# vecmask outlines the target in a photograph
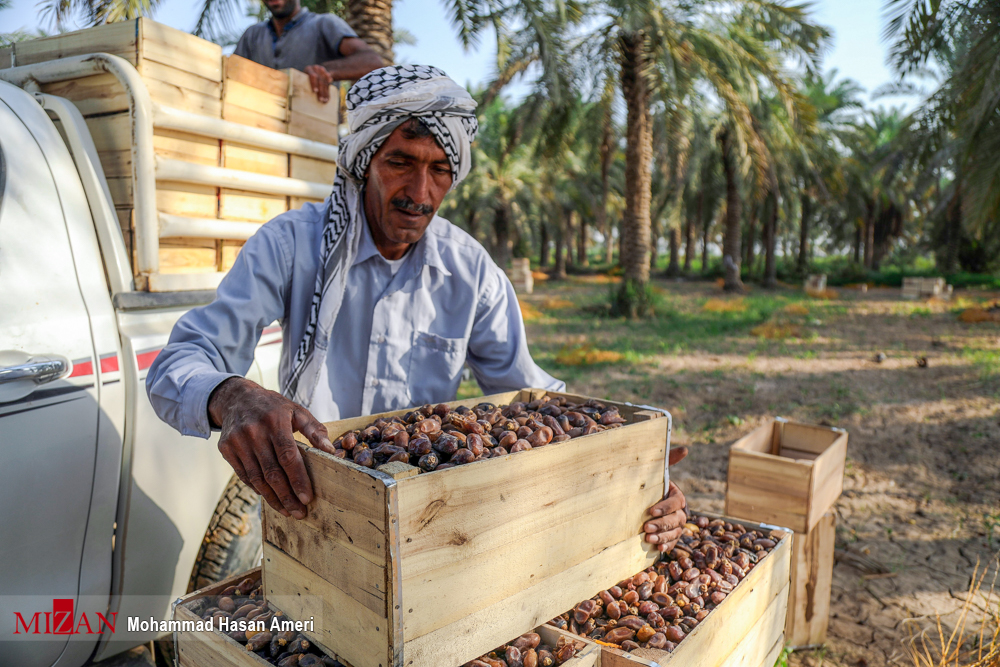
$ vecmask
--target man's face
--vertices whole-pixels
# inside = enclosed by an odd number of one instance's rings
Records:
[[[299,8],[300,0],[264,0],[268,9],[274,17],[281,19],[289,17]]]
[[[444,151],[432,136],[415,137],[408,124],[403,124],[391,134],[373,157],[368,170],[365,191],[365,208],[376,244],[383,250],[383,246],[395,246],[405,253],[405,246],[419,241],[452,184],[451,166]]]

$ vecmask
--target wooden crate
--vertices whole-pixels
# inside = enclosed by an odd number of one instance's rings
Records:
[[[644,542],[641,530],[647,508],[662,498],[669,423],[660,413],[618,406],[630,425],[533,450],[431,473],[391,475],[362,467],[301,445],[315,494],[306,520],[296,521],[264,508],[264,582],[267,599],[292,618],[322,618],[322,630],[310,638],[359,667],[427,667],[463,663],[548,620],[581,600],[654,563],[658,552]],[[558,394],[535,389],[451,403],[471,406],[483,401],[501,404]],[[326,424],[331,438],[368,424],[380,414]]]
[[[783,535],[773,551],[742,580],[724,602],[714,610],[671,652],[654,649],[638,649],[629,653],[608,645],[602,645],[601,667],[636,667],[640,665],[666,667],[772,667],[784,644],[784,631],[789,592],[789,576],[792,541],[791,533],[782,531]],[[752,528],[770,531],[773,527],[709,513],[699,513],[714,518],[720,518]]]
[[[262,666],[270,664],[225,634],[216,629],[210,632],[202,630],[176,631],[173,636],[178,667],[205,667],[223,665],[227,667]],[[562,663],[566,667],[600,667],[601,648],[594,643],[548,625],[543,625],[533,630],[542,636],[543,643],[555,646],[559,637],[565,636],[585,645],[572,660]],[[257,577],[262,569],[258,567],[184,596],[173,603],[173,620],[197,622],[202,619],[188,608],[191,603],[203,597],[216,595],[230,585],[235,585],[249,576]]]
[[[176,663],[178,667],[263,667],[272,665],[242,645],[217,629],[211,631],[194,629],[195,630],[176,630],[173,635]],[[197,623],[202,618],[188,608],[191,603],[203,597],[216,595],[229,586],[237,584],[248,576],[257,576],[261,572],[259,567],[183,596],[172,604],[172,619],[176,621]]]
[[[814,527],[842,492],[848,435],[843,429],[800,424],[779,418],[770,421],[734,443],[730,449],[725,511],[728,516],[756,520],[789,528],[796,532],[806,533]]]
[[[785,636],[789,645],[795,649],[821,645],[825,642],[829,621],[836,532],[836,514],[829,510],[808,533],[794,533],[792,545],[789,598],[785,629]]]

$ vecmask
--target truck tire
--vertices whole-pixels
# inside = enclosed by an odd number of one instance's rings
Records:
[[[260,497],[253,488],[244,484],[233,475],[218,505],[207,530],[194,565],[187,592],[200,589],[231,576],[252,569],[258,565],[262,556],[262,534],[260,516]]]

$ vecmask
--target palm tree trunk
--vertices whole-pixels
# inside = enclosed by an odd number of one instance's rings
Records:
[[[948,206],[944,221],[945,229],[944,242],[940,252],[936,253],[938,269],[943,273],[953,273],[957,269],[959,244],[961,237],[962,215],[962,193],[960,184],[956,184],[954,193]]]
[[[740,270],[741,232],[740,224],[741,212],[741,204],[736,177],[736,169],[735,158],[732,154],[731,138],[728,129],[724,129],[720,134],[719,138],[721,145],[726,184],[726,223],[723,252],[724,280],[724,290],[729,291],[743,291],[744,287],[741,279]]]
[[[564,212],[560,217],[557,231],[555,247],[555,264],[553,277],[557,279],[566,279],[566,254],[565,250],[567,234],[568,220],[569,212]]]
[[[689,216],[686,216],[684,231],[684,239],[685,247],[683,272],[688,273],[690,272],[695,250],[694,224]]]
[[[861,261],[862,228],[862,226],[856,223],[855,226],[855,236],[853,248],[853,262],[858,265]]]
[[[649,280],[651,172],[652,148],[652,133],[649,103],[650,93],[646,79],[646,64],[644,50],[644,35],[640,32],[624,32],[621,38],[621,69],[622,89],[627,108],[625,178],[625,208],[622,226],[622,249],[623,283],[618,298],[618,311],[630,317],[645,313],[645,290]]]
[[[799,275],[805,275],[808,267],[809,239],[811,208],[811,199],[808,194],[803,193],[801,196],[801,209],[800,238],[799,251],[797,265],[797,271]]]
[[[673,277],[680,275],[680,271],[679,252],[681,240],[681,232],[676,226],[672,226],[669,231],[669,249],[670,255],[669,264],[666,271],[667,275]]]
[[[544,269],[548,265],[549,257],[549,240],[548,225],[543,222],[540,225],[540,239],[539,262],[539,267]]]
[[[755,203],[751,203],[748,219],[745,263],[749,276],[753,273],[755,257],[756,231],[758,212],[758,207]]]
[[[601,162],[601,197],[595,221],[595,225],[601,232],[605,239],[605,247],[606,263],[610,265],[613,260],[613,252],[612,231],[609,217],[607,213],[607,203],[610,187],[610,171],[613,155],[613,142],[611,110],[609,106],[606,112],[600,150]]]
[[[357,34],[362,39],[377,53],[381,56],[387,65],[394,63],[393,44],[392,0],[347,0],[344,19]]]
[[[875,211],[875,206],[874,202],[869,201],[867,205],[867,214],[865,219],[864,236],[864,267],[871,270],[874,256],[874,231],[875,223],[874,219]]]
[[[658,261],[658,243],[660,235],[659,226],[659,221],[655,218],[651,216],[650,233],[650,242],[649,265],[651,273],[655,271]]]
[[[765,255],[764,287],[770,288],[777,286],[776,273],[776,229],[778,213],[778,202],[777,197],[773,192],[768,195],[768,203],[765,215],[764,235]]]
[[[588,266],[587,247],[587,225],[584,216],[580,215],[578,218],[578,231],[577,260],[577,266],[582,267]]]
[[[510,235],[510,224],[507,206],[501,203],[494,208],[494,229],[496,240],[494,259],[501,268],[507,268],[511,255],[511,251],[512,245]]]
[[[704,274],[708,273],[709,261],[709,249],[708,251],[710,231],[712,223],[711,216],[701,218],[702,226],[702,273]]]

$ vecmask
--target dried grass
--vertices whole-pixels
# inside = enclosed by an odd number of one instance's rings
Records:
[[[542,302],[541,307],[542,310],[556,310],[576,307],[574,303],[570,301],[556,297],[549,298]]]
[[[524,321],[534,321],[542,318],[543,314],[531,304],[523,301],[519,301],[519,305]]]
[[[782,339],[792,337],[799,337],[801,333],[801,329],[798,325],[792,324],[771,322],[767,322],[750,329],[751,335],[768,339]]]
[[[747,309],[747,305],[742,297],[732,299],[723,299],[713,298],[708,300],[702,307],[704,311],[721,313],[726,312],[745,312]]]
[[[787,305],[782,309],[784,313],[792,315],[809,315],[810,311],[807,307],[801,304],[797,303],[793,303]]]
[[[613,363],[621,361],[625,356],[618,352],[595,349],[588,345],[582,345],[577,347],[567,348],[563,348],[555,357],[556,362],[562,365],[573,366],[586,366],[607,363]]]
[[[963,310],[958,317],[959,321],[966,323],[1000,322],[1000,312],[991,312],[980,308],[974,307]]]
[[[533,280],[537,282],[546,281],[549,279],[549,275],[543,272],[539,271],[532,271],[531,273]]]
[[[1000,667],[1000,604],[994,596],[998,575],[1000,571],[1000,560],[995,557],[993,561],[993,571],[988,590],[984,593],[983,588],[990,571],[989,567],[980,568],[978,561],[971,578],[967,595],[958,613],[957,623],[950,633],[946,631],[940,615],[936,615],[933,628],[919,629],[917,619],[907,619],[903,624],[911,631],[906,648],[914,667]],[[978,624],[970,621],[978,609]]]
[[[828,288],[821,290],[815,290],[806,288],[805,291],[808,296],[812,298],[824,300],[833,300],[839,298],[839,294],[835,289]]]

